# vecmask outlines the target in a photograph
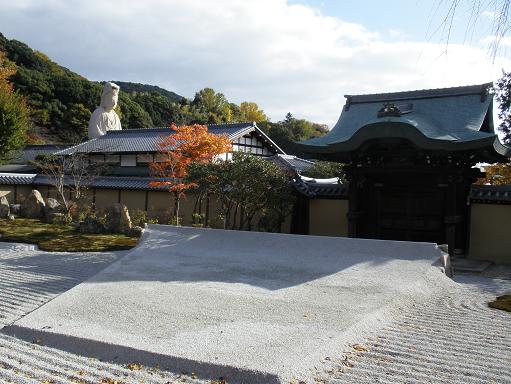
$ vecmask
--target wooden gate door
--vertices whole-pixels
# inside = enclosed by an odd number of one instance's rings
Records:
[[[439,188],[414,187],[402,185],[375,188],[373,208],[376,218],[376,237],[380,239],[432,242],[441,244],[445,242],[444,210],[445,200],[443,191]]]

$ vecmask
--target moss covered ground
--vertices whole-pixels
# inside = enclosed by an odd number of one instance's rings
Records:
[[[35,219],[26,219],[18,218],[12,221],[4,219],[0,219],[0,232],[1,236],[0,241],[15,242],[37,244],[40,249],[45,251],[64,252],[99,252],[130,249],[137,245],[138,238],[134,237],[130,237],[123,234],[90,234],[82,233],[75,229],[72,225],[44,223]]]
[[[511,312],[511,294],[507,294],[509,295],[504,295],[497,297],[495,301],[488,303],[488,306],[492,308],[503,310],[509,312]]]

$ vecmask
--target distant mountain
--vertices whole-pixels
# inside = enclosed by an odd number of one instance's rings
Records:
[[[7,65],[15,65],[16,73],[9,78],[16,90],[25,96],[30,107],[33,126],[27,136],[28,144],[51,143],[55,144],[80,142],[87,137],[88,122],[92,113],[99,103],[102,90],[101,82],[90,81],[84,77],[54,62],[42,52],[35,51],[20,41],[7,39],[0,32],[0,50],[8,61]],[[253,102],[243,102],[239,105],[229,102],[224,95],[210,88],[205,88],[197,92],[193,99],[187,99],[175,93],[157,86],[120,81],[113,81],[121,87],[117,111],[123,128],[143,128],[159,126],[169,126],[172,122],[178,125],[191,124],[215,124],[248,121],[257,121],[275,142],[290,153],[295,152],[293,142],[323,135],[329,130],[326,126],[295,118],[289,113],[284,120],[275,123],[269,122],[264,112]]]
[[[10,79],[16,90],[26,97],[31,110],[31,116],[34,126],[28,137],[29,143],[60,142],[78,142],[87,137],[87,125],[92,112],[99,105],[102,88],[101,83],[88,80],[84,77],[54,62],[43,53],[34,50],[20,41],[7,39],[0,32],[0,50],[10,62],[15,64],[17,71]],[[117,82],[121,87],[118,110],[123,128],[140,128],[166,125],[181,119],[179,103],[185,99],[181,96],[156,86],[123,82]]]
[[[119,81],[112,80],[115,84],[119,85],[124,92],[129,93],[145,93],[149,94],[153,93],[161,95],[168,98],[171,102],[175,102],[177,103],[182,102],[185,98],[171,91],[169,91],[158,86],[138,83]]]

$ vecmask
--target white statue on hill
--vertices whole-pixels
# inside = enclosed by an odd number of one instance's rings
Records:
[[[103,91],[101,98],[101,104],[93,113],[90,119],[88,127],[88,135],[89,139],[97,138],[103,135],[108,131],[113,130],[121,130],[121,125],[119,117],[114,110],[118,101],[118,95],[120,88],[119,86],[113,83],[108,82],[104,84]]]

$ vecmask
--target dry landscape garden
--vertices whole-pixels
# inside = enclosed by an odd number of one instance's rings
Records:
[[[348,95],[333,128],[288,114],[273,123],[255,101],[234,103],[212,88],[202,88],[191,99],[157,86],[123,81],[91,81],[54,62],[49,56],[0,33],[0,383],[86,384],[171,383],[285,383],[289,384],[430,383],[511,383],[511,72],[503,72],[498,82],[440,88]],[[500,124],[494,123],[493,102],[498,103]]]

